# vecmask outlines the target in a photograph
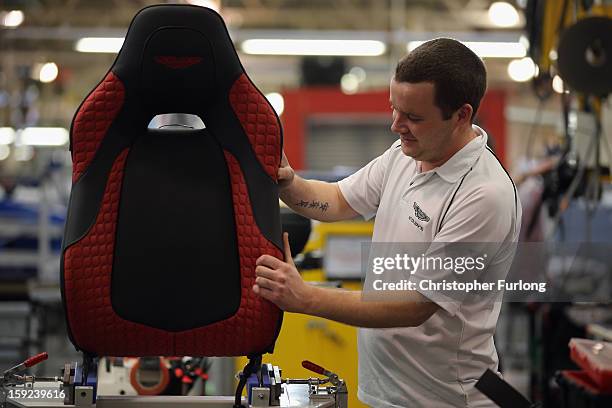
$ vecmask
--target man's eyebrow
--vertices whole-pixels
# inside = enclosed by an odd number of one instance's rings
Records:
[[[392,101],[389,101],[390,105],[396,110],[407,115],[412,116],[419,118],[423,118],[423,116],[419,114],[412,112],[405,112],[395,106]]]

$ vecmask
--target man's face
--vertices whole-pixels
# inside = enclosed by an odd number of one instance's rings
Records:
[[[440,109],[435,104],[434,100],[435,92],[433,83],[429,82],[410,83],[404,82],[397,82],[392,78],[390,88],[390,102],[393,113],[393,122],[391,126],[392,131],[400,136],[402,152],[418,161],[434,163],[444,158],[449,147],[454,126],[453,119],[444,120]]]

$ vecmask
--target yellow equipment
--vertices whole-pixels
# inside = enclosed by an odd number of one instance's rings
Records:
[[[283,368],[282,377],[297,378],[312,375],[301,366],[302,360],[309,360],[322,366],[331,368],[342,377],[348,386],[350,408],[366,407],[357,400],[357,328],[317,317],[285,312],[281,331],[276,344],[274,354],[264,356],[264,362],[270,362]],[[349,221],[350,222],[320,223],[314,224],[311,236],[304,250],[304,254],[322,252],[324,257],[329,254],[324,253],[331,239],[343,237],[369,241],[373,231],[373,222]],[[306,281],[329,284],[324,268],[300,271]],[[346,280],[341,282],[343,288],[349,290],[361,290],[362,280]],[[236,371],[241,370],[247,359],[241,358],[236,361]],[[357,242],[353,242],[358,247],[351,250],[359,254],[362,246]],[[362,271],[355,271],[358,277]]]

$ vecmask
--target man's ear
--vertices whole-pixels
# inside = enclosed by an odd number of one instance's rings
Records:
[[[473,109],[471,105],[466,103],[459,108],[457,112],[457,118],[459,123],[471,123],[471,121],[473,113]]]

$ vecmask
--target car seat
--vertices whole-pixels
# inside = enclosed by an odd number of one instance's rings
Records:
[[[97,356],[251,356],[251,370],[256,370],[263,353],[272,351],[281,326],[282,313],[276,306],[253,293],[255,260],[264,253],[283,258],[278,198],[277,175],[282,149],[282,129],[275,111],[245,73],[221,16],[209,8],[186,5],[161,5],[144,8],[133,18],[123,45],[108,73],[80,105],[71,124],[70,142],[73,165],[72,188],[62,248],[61,286],[70,340],[89,358]],[[151,129],[147,126],[155,116],[169,113],[197,115],[206,128],[176,127]]]

